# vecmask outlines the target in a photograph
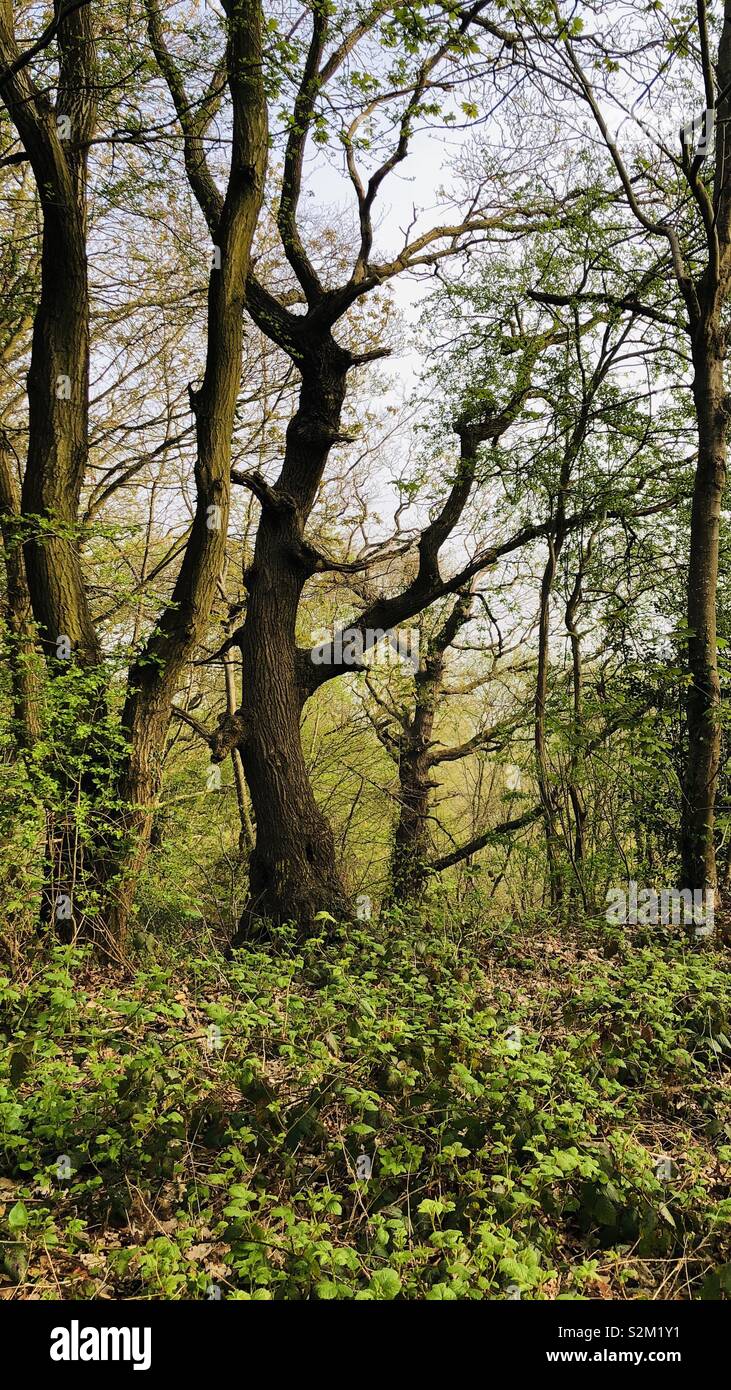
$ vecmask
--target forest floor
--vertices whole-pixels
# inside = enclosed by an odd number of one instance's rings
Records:
[[[592,921],[560,932],[548,923],[417,921],[394,915],[302,947],[284,930],[269,947],[240,951],[228,962],[200,926],[186,940],[159,944],[127,977],[104,974],[85,952],[60,947],[0,979],[0,1026],[7,1042],[0,1069],[0,1297],[7,1299],[395,1298],[722,1298],[731,1294],[731,1094],[731,987],[727,952],[684,941],[679,928],[611,928]]]

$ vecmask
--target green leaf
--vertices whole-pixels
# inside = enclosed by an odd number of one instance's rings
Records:
[[[315,1287],[315,1291],[319,1300],[333,1300],[338,1298],[339,1290],[338,1285],[330,1280],[324,1279],[317,1282]]]
[[[12,1231],[17,1231],[27,1227],[29,1219],[27,1209],[22,1201],[17,1201],[8,1214],[7,1220],[8,1228]]]
[[[390,1268],[385,1268],[376,1272],[372,1277],[369,1284],[369,1290],[380,1300],[391,1300],[396,1298],[401,1290],[401,1281],[396,1271]]]

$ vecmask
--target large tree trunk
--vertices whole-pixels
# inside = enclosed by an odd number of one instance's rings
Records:
[[[263,506],[251,568],[247,576],[249,596],[241,641],[243,680],[241,718],[246,732],[240,748],[256,822],[256,842],[251,856],[249,895],[235,940],[239,942],[256,931],[262,918],[278,923],[293,921],[303,934],[311,931],[318,911],[340,918],[349,912],[348,898],[337,869],[332,829],[315,802],[301,743],[300,716],[310,686],[298,663],[309,658],[295,647],[295,627],[301,592],[314,566],[302,536],[332,447],[339,437],[349,357],[327,333],[307,343],[298,409],[288,427],[283,467],[275,488],[258,491]]]
[[[56,110],[33,82],[27,66],[20,64],[9,0],[0,0],[0,60],[12,70],[2,85],[2,97],[30,160],[43,213],[40,292],[34,319],[30,366],[28,374],[29,441],[21,495],[25,574],[39,639],[56,685],[55,710],[63,710],[69,675],[77,708],[64,727],[64,757],[45,768],[55,787],[56,811],[49,819],[49,861],[41,911],[42,921],[55,917],[62,935],[69,939],[77,929],[80,873],[89,837],[76,818],[79,795],[96,796],[96,778],[89,766],[87,734],[76,735],[76,728],[99,728],[99,681],[92,676],[80,686],[72,669],[78,665],[93,673],[100,666],[101,652],[91,616],[82,570],[78,510],[87,463],[90,336],[87,254],[87,148],[96,124],[98,90],[94,22],[90,6],[76,7],[58,25],[59,73]]]
[[[719,325],[700,324],[694,342],[695,376],[693,390],[698,426],[699,452],[693,496],[688,581],[688,664],[690,680],[686,704],[687,732],[687,758],[683,790],[682,819],[683,887],[715,891],[717,884],[714,836],[715,805],[721,750],[720,697],[716,628],[720,512],[726,472],[727,424],[724,378],[724,343]]]
[[[283,553],[282,536],[271,534],[279,528],[263,516],[256,548],[256,572],[242,646],[244,695],[241,712],[247,731],[241,753],[256,820],[256,842],[250,858],[249,897],[239,929],[242,938],[256,930],[256,918],[267,918],[275,922],[293,921],[304,934],[312,930],[317,912],[325,911],[338,918],[347,912],[347,898],[336,868],[334,839],[330,825],[316,804],[302,749],[300,730],[302,693],[297,674],[293,635],[301,578]]]
[[[89,299],[86,249],[85,170],[60,154],[56,184],[63,188],[63,197],[43,198],[42,290],[35,319],[28,384],[29,446],[22,490],[22,516],[28,531],[24,559],[32,606],[41,645],[56,687],[54,705],[57,715],[64,708],[67,691],[88,701],[85,714],[79,706],[75,727],[98,728],[105,714],[99,706],[99,686],[90,675],[100,667],[101,652],[90,610],[82,571],[78,511],[88,452],[89,334]],[[89,888],[97,848],[78,822],[76,811],[80,795],[96,799],[97,781],[87,759],[87,735],[66,747],[66,757],[47,768],[56,786],[56,806],[48,817],[47,873],[41,901],[41,922],[52,923],[63,940],[72,940],[78,931],[93,939],[96,935],[95,915],[82,889]],[[83,688],[76,685],[74,665],[91,673]],[[50,149],[55,156],[57,143],[52,135]]]
[[[29,445],[22,489],[22,510],[30,531],[25,548],[26,567],[34,614],[45,653],[55,660],[65,637],[75,659],[85,667],[98,664],[100,649],[89,608],[81,563],[78,508],[87,465],[90,340],[87,250],[87,144],[94,132],[97,116],[95,35],[90,5],[73,10],[59,26],[60,71],[57,98],[58,119],[68,121],[67,140],[62,139],[56,116],[45,96],[36,93],[23,70],[4,94],[32,164],[43,212],[40,297],[34,320],[30,367],[28,375]],[[3,47],[13,42],[6,30]]]

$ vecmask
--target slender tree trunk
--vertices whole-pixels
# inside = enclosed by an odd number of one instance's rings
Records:
[[[226,197],[222,197],[204,160],[203,133],[213,113],[213,98],[202,103],[200,119],[195,116],[179,72],[165,44],[160,12],[155,0],[147,0],[148,24],[153,51],[170,89],[183,132],[187,175],[209,226],[215,251],[209,280],[206,361],[202,386],[188,391],[196,425],[196,508],[191,532],[169,604],[130,672],[122,721],[129,749],[118,788],[123,807],[123,839],[105,869],[108,895],[107,928],[110,939],[118,946],[124,941],[139,875],[145,861],[162,774],[162,760],[175,695],[186,665],[204,635],[225,558],[230,499],[231,447],[241,375],[245,294],[252,245],[263,198],[268,149],[268,127],[263,75],[263,19],[259,0],[233,0],[227,5],[228,37],[226,64],[233,111],[232,150]]]
[[[20,525],[20,490],[14,469],[12,453],[4,435],[0,430],[0,530],[2,535],[7,587],[7,615],[11,641],[9,659],[15,735],[18,747],[27,753],[33,746],[41,734],[41,685],[32,609],[22,548],[22,529]]]
[[[538,787],[543,814],[548,872],[549,901],[552,907],[559,906],[562,895],[562,883],[560,869],[560,842],[556,824],[557,812],[555,790],[552,785],[546,745],[546,706],[549,663],[550,595],[557,568],[559,541],[549,536],[549,557],[545,567],[541,583],[539,615],[538,656],[535,699],[534,740]]]
[[[539,613],[538,659],[535,700],[534,742],[540,799],[543,807],[551,905],[556,908],[564,895],[560,859],[561,845],[557,822],[558,806],[556,790],[552,784],[546,742],[546,707],[549,665],[550,599],[559,559],[567,534],[566,505],[573,469],[589,427],[592,402],[608,372],[622,339],[612,347],[605,346],[590,378],[585,382],[583,397],[577,417],[563,453],[555,511],[554,528],[548,535],[549,554],[541,582]]]
[[[467,592],[457,597],[446,619],[430,640],[415,675],[414,709],[404,721],[399,741],[399,812],[391,858],[390,881],[392,899],[406,901],[418,899],[426,884],[430,851],[429,818],[431,797],[435,784],[433,773],[439,759],[433,744],[433,733],[438,704],[444,685],[447,652],[470,617],[475,591],[472,586]],[[441,756],[448,758],[464,755],[471,749],[471,744],[443,751]],[[470,440],[467,446],[474,453],[474,445]]]
[[[138,878],[146,857],[155,806],[162,778],[162,759],[175,695],[187,662],[204,635],[224,560],[230,495],[231,439],[240,380],[243,333],[243,284],[255,219],[251,219],[246,246],[222,256],[222,269],[212,271],[209,292],[208,359],[201,391],[190,394],[197,427],[197,457],[195,469],[197,504],[192,531],[169,606],[130,673],[122,721],[130,748],[118,790],[126,810],[123,847],[110,865],[108,927],[111,936],[119,944],[124,938]]]
[[[720,518],[726,475],[729,398],[724,379],[727,338],[727,305],[731,276],[731,146],[729,142],[729,119],[731,112],[731,2],[725,0],[716,62],[715,163],[711,195],[700,186],[695,166],[686,162],[686,177],[702,213],[706,230],[708,253],[706,267],[694,283],[687,278],[681,286],[688,310],[694,371],[693,394],[698,433],[698,455],[692,503],[687,605],[689,683],[686,700],[687,756],[683,786],[681,841],[683,888],[717,892],[714,826],[721,747],[720,702],[716,620]],[[706,96],[712,105],[714,84],[706,73]]]
[[[426,671],[417,674],[416,702],[413,716],[401,740],[401,753],[399,767],[399,814],[394,837],[390,871],[391,897],[394,901],[409,901],[419,898],[426,881],[430,838],[428,834],[430,802],[433,787],[430,748],[441,675],[433,672],[434,680],[429,680]]]
[[[239,847],[241,854],[250,854],[254,846],[255,840],[249,805],[248,794],[243,764],[238,746],[232,746],[231,757],[240,824]],[[226,701],[226,712],[228,717],[235,719],[237,715],[236,682],[233,654],[229,651],[223,655]]]
[[[583,670],[580,634],[577,627],[577,620],[582,598],[584,571],[590,557],[594,538],[590,537],[587,547],[581,546],[577,574],[565,608],[565,624],[571,646],[572,696],[573,710],[572,737],[568,776],[568,791],[574,823],[572,862],[576,883],[585,909],[589,906],[583,874],[583,863],[585,856],[585,832],[587,816],[587,807],[580,776],[584,761],[581,742],[583,715]],[[575,897],[575,887],[571,893]]]
[[[698,424],[699,450],[692,505],[688,590],[688,663],[690,680],[686,704],[687,734],[687,758],[683,790],[682,823],[682,853],[683,887],[715,891],[717,886],[714,834],[715,808],[721,749],[720,698],[716,626],[720,515],[726,471],[727,423],[724,366],[725,345],[719,325],[702,322],[696,333],[694,344],[695,377],[693,391]]]

